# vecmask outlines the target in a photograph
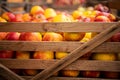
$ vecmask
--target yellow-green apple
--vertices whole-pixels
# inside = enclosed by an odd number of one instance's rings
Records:
[[[15,58],[18,59],[30,59],[30,52],[28,51],[16,51],[16,53]]]
[[[9,32],[0,32],[0,40],[4,40],[5,38],[8,33]]]
[[[6,35],[5,40],[19,40],[20,34],[19,32],[10,32]]]
[[[77,77],[79,75],[80,71],[76,70],[61,70],[61,72],[60,72],[62,76],[69,77]]]
[[[16,17],[15,14],[14,14],[10,12],[6,12],[4,13],[3,13],[1,17],[5,19],[10,22],[15,22],[16,21]]]
[[[58,59],[59,59],[63,58],[69,54],[68,52],[56,52],[55,54],[55,58]]]
[[[103,77],[111,79],[120,79],[120,72],[115,72],[105,71],[102,73]]]
[[[120,42],[120,32],[115,34],[111,37],[111,41],[114,42]]]
[[[33,69],[24,69],[23,71],[23,75],[29,76],[33,76],[39,73],[39,70]]]
[[[66,41],[78,41],[82,40],[82,39],[85,35],[85,33],[83,32],[65,32],[64,31],[63,36]]]
[[[35,51],[33,54],[33,58],[36,59],[42,59],[46,60],[50,59],[54,59],[54,52],[52,51]]]
[[[83,77],[92,78],[96,78],[100,77],[100,72],[98,71],[82,71],[81,74]]]
[[[3,50],[5,51],[0,51],[0,58],[13,58],[14,52],[15,51]]]
[[[22,32],[19,38],[19,40],[26,41],[42,41],[42,37],[41,33],[37,32]]]
[[[100,60],[109,61],[113,61],[117,59],[116,54],[112,53],[95,53],[92,55],[92,59],[95,60]]]
[[[58,33],[52,32],[46,32],[43,37],[43,41],[63,41],[64,39],[62,35]]]

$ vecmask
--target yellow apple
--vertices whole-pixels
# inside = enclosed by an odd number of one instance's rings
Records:
[[[95,60],[101,60],[108,61],[112,61],[116,60],[116,54],[112,53],[95,53],[92,55],[92,59]]]
[[[39,70],[33,69],[25,69],[24,71],[23,69],[23,74],[27,76],[33,76],[39,73]]]
[[[68,55],[68,52],[56,52],[55,54],[55,58],[58,59],[60,59]]]
[[[77,77],[79,75],[80,71],[76,70],[62,70],[61,73],[62,76],[69,77]]]
[[[65,32],[64,31],[63,36],[66,41],[80,41],[82,39],[84,39],[82,38],[86,35],[85,34],[84,32]]]

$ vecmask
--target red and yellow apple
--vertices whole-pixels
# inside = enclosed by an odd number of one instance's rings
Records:
[[[16,51],[16,53],[15,58],[18,59],[30,59],[30,52],[28,51]]]
[[[43,41],[63,41],[64,39],[62,35],[58,33],[52,32],[47,32],[45,33],[44,33],[43,37]]]
[[[10,32],[6,35],[5,40],[19,40],[20,34],[19,32]]]
[[[40,6],[33,6],[30,11],[31,16],[32,15],[39,14],[44,14],[44,9]]]
[[[83,77],[92,78],[96,78],[100,77],[100,72],[98,71],[82,71],[81,74]]]
[[[114,42],[120,42],[120,32],[115,34],[111,37],[111,41]]]
[[[26,22],[30,22],[32,20],[32,16],[28,13],[24,13],[22,17],[23,21]]]
[[[42,41],[42,37],[41,33],[37,32],[22,32],[19,38],[19,40],[24,41]]]
[[[0,40],[4,40],[5,39],[7,34],[9,33],[7,32],[0,32]]]
[[[14,14],[10,12],[7,12],[3,13],[1,17],[10,22],[15,22],[16,21],[16,17],[15,14]]]
[[[15,51],[3,50],[5,51],[0,51],[0,58],[4,58],[2,59],[9,58],[13,58],[14,52]]]
[[[50,59],[54,59],[54,52],[52,51],[35,51],[33,54],[33,59],[42,59],[46,60]]]

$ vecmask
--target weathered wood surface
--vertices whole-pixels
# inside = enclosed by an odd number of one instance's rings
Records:
[[[57,62],[55,64],[44,70],[35,76],[31,79],[29,80],[44,80],[48,78],[54,74],[55,73],[67,66],[73,62],[86,53],[91,51],[92,50],[96,47],[103,43],[103,42],[107,40],[111,37],[112,37],[112,35],[120,31],[120,26],[119,28],[120,24],[119,22],[118,24],[116,24],[109,27],[111,28],[108,28],[100,33],[100,34],[95,37],[91,40],[81,46],[77,48],[71,52],[70,53],[69,55]]]
[[[98,78],[83,78],[77,77],[79,78],[69,77],[51,77],[48,79],[46,80],[120,80],[118,79],[110,79]],[[27,80],[29,80],[33,77],[28,76],[21,76]]]
[[[32,32],[44,32],[48,31],[47,32],[51,31],[56,32],[101,32],[106,29],[113,25],[117,24],[117,22],[106,23],[98,22],[94,23],[96,22],[92,23],[91,21],[91,23],[71,22],[55,23],[19,23],[15,22],[17,23],[0,23],[0,32],[7,32],[5,31],[10,32],[29,32],[27,31]]]
[[[53,42],[45,41],[47,42],[43,41],[39,42],[23,41],[0,41],[0,50],[6,50],[21,51],[44,51],[48,50],[53,51],[63,51],[70,52],[78,47],[84,43],[78,41],[78,42],[67,41],[59,42]],[[108,52],[120,52],[120,43],[118,42],[106,42],[97,47],[93,50],[90,52],[105,52],[103,51]]]
[[[120,64],[120,61],[105,61],[89,60],[80,60],[80,59],[76,61],[63,69],[64,70],[87,70],[102,71],[113,71],[120,72],[120,66],[119,68]],[[0,59],[0,63],[4,65],[9,68],[14,69],[45,69],[52,65],[53,65],[58,61],[60,60],[48,60],[32,59],[27,60],[11,59]]]
[[[4,77],[9,80],[25,80],[25,79],[16,74],[10,70],[6,67],[1,64],[0,65],[0,75]]]

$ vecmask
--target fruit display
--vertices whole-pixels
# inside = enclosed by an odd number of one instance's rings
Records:
[[[71,12],[66,11],[62,11],[56,10],[53,8],[44,8],[40,6],[33,6],[30,11],[29,13],[18,14],[10,13],[12,12],[7,12],[3,13],[0,17],[0,22],[3,23],[11,22],[12,23],[35,23],[33,24],[38,23],[67,23],[65,22],[72,23],[70,22],[87,23],[91,22],[100,23],[105,23],[116,22],[117,20],[116,16],[109,12],[109,9],[101,4],[99,4],[92,7],[79,7],[75,10]],[[48,43],[51,42],[55,42],[57,45],[57,42],[78,42],[85,43],[93,39],[93,37],[97,35],[97,33],[93,36],[92,32],[51,32],[46,30],[46,32],[0,32],[0,41],[5,41],[25,42],[35,42],[33,43],[40,42]],[[59,51],[44,50],[46,47],[41,45],[39,46],[44,48],[43,50],[34,49],[34,51],[12,51],[7,50],[9,51],[2,50],[4,51],[0,51],[0,59],[9,58],[9,59],[22,60],[43,60],[42,65],[42,66],[46,67],[43,63],[47,64],[46,60],[47,61],[51,61],[56,62],[62,59],[63,59],[70,54],[69,46],[67,44],[66,53],[63,49],[63,51],[60,51],[60,49],[56,49]],[[72,77],[96,78],[109,78],[107,79],[113,78],[114,80],[114,78],[118,79],[119,77],[119,72],[117,73],[110,71],[112,72],[102,71],[98,71],[99,69],[95,71],[87,70],[78,70],[74,69],[74,65],[73,64],[73,68],[60,70],[60,71],[54,74],[53,76],[62,77]],[[118,55],[117,55],[114,53],[101,52],[97,53],[89,52],[87,53],[78,59],[81,61],[83,60],[83,62],[88,60],[91,61],[118,61],[119,59]],[[34,66],[36,67],[36,69],[32,69],[32,68],[28,66],[29,69],[23,68],[25,69],[10,69],[14,72],[20,75],[25,76],[34,76],[36,75],[44,69],[38,69],[39,67],[39,63],[38,66]],[[67,3],[67,0],[64,0],[66,2],[59,2],[59,0],[57,4],[63,5],[64,4],[76,4],[77,2],[78,1],[82,1],[79,3],[82,3],[86,0],[70,0],[72,1],[71,3]],[[117,33],[111,37],[110,40],[112,42],[120,42],[120,38],[119,33]],[[53,44],[52,44],[48,46],[52,48]],[[37,45],[36,43],[36,48],[38,48]],[[24,48],[23,44],[19,47],[23,46]],[[73,46],[74,48],[74,45],[70,45]],[[32,44],[33,46],[35,45],[33,44]],[[83,27],[85,26],[80,26]]]

